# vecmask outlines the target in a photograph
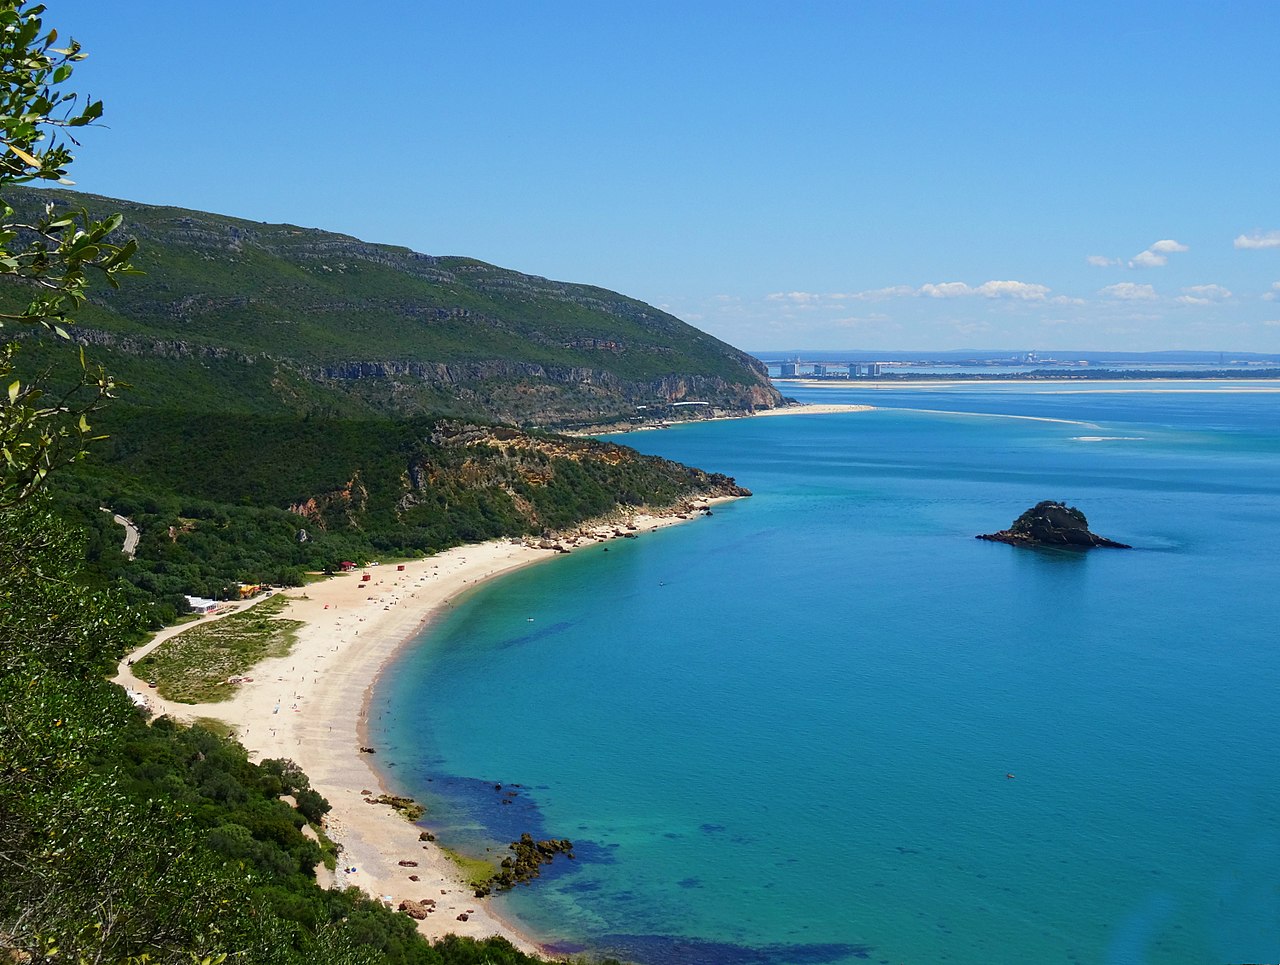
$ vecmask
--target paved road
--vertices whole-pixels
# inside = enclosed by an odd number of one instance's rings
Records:
[[[122,552],[131,560],[135,558],[136,548],[140,538],[140,533],[137,527],[128,519],[118,514],[112,514],[115,522],[125,528],[125,535],[123,543]],[[113,512],[105,507],[99,507],[105,512]]]

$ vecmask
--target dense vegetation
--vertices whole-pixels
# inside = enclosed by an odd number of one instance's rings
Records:
[[[87,552],[94,578],[120,587],[133,606],[147,609],[151,624],[169,622],[184,608],[183,593],[226,599],[239,582],[298,585],[308,570],[333,570],[340,562],[424,555],[466,542],[571,529],[585,520],[635,507],[671,505],[688,496],[739,492],[729,479],[595,440],[562,438],[487,425],[439,419],[298,420],[282,417],[239,418],[170,412],[138,412],[119,405],[100,420],[112,432],[93,458],[64,474],[55,497],[64,512],[92,533]],[[142,532],[136,559],[130,561],[120,552],[124,532],[101,507],[130,518]]]

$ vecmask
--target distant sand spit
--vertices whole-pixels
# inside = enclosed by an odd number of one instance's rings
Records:
[[[829,414],[872,411],[875,407],[870,405],[850,404],[804,404],[756,411],[753,415],[758,417],[775,416]]]
[[[559,554],[518,541],[495,541],[452,549],[423,560],[351,571],[286,593],[292,601],[281,616],[305,622],[289,655],[258,663],[232,700],[208,704],[180,704],[164,700],[133,675],[129,664],[188,627],[217,619],[168,629],[120,663],[115,680],[156,712],[180,719],[212,718],[227,723],[255,759],[288,758],[299,764],[332,807],[325,821],[327,833],[342,846],[337,874],[324,884],[358,887],[396,908],[403,899],[435,899],[435,912],[417,926],[430,939],[453,933],[479,938],[502,934],[526,952],[543,953],[537,943],[492,911],[488,899],[476,899],[454,863],[436,844],[419,840],[420,830],[387,805],[367,803],[388,790],[375,766],[377,755],[361,752],[370,696],[378,677],[400,648],[417,638],[426,625],[448,611],[459,596],[496,577]],[[683,520],[678,516],[637,514],[630,522],[635,530],[600,525],[585,528],[586,536],[559,541],[568,549],[616,538],[620,532],[639,534]],[[725,500],[696,500],[713,504]]]
[[[972,418],[983,418],[1008,419],[1074,425],[1090,428],[1098,428],[1094,423],[1053,417],[1024,415],[1020,414],[978,412],[905,408],[894,408],[893,411],[906,412],[920,412],[940,416],[952,416]]]

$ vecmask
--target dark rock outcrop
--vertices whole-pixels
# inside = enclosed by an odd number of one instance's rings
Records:
[[[508,846],[515,855],[503,859],[499,871],[484,884],[477,887],[475,891],[476,897],[486,897],[495,889],[508,890],[519,884],[528,882],[540,876],[542,865],[551,863],[557,854],[563,854],[574,860],[573,844],[567,839],[551,839],[535,841],[529,833],[523,833],[519,841],[513,842]]]
[[[1038,546],[1132,548],[1127,545],[1097,535],[1089,531],[1086,516],[1079,510],[1056,501],[1042,501],[1018,517],[1008,529],[992,534],[977,535],[977,539],[1007,543],[1011,545]]]

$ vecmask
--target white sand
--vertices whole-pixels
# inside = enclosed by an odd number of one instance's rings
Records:
[[[378,756],[360,752],[368,697],[379,674],[393,655],[458,595],[506,572],[559,555],[554,551],[503,541],[456,548],[421,561],[359,569],[285,594],[293,600],[282,616],[306,622],[288,656],[265,660],[248,673],[254,680],[241,685],[233,700],[196,706],[165,701],[132,674],[128,663],[196,623],[168,629],[120,663],[115,682],[144,697],[155,712],[186,720],[204,716],[226,722],[255,759],[288,758],[299,764],[333,808],[324,821],[328,834],[342,846],[335,883],[342,887],[354,885],[398,908],[401,899],[435,899],[435,912],[417,925],[429,939],[453,933],[482,938],[498,933],[525,951],[539,953],[539,946],[492,912],[487,899],[476,899],[454,863],[437,845],[419,841],[420,830],[387,805],[365,803],[386,790],[374,768]],[[632,520],[636,534],[701,514],[639,515]],[[560,540],[567,549],[617,537],[614,525],[588,527],[589,536]],[[416,867],[400,866],[402,860],[418,862]]]
[[[861,412],[872,411],[875,407],[868,405],[850,404],[809,403],[799,405],[760,410],[756,411],[753,416],[779,416],[817,414],[832,414],[850,412]]]

